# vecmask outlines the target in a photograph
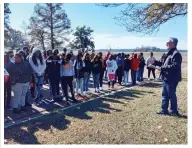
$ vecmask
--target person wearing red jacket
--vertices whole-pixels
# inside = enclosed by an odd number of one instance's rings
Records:
[[[131,60],[131,75],[132,81],[132,85],[136,85],[136,76],[137,70],[139,66],[139,60],[136,53],[135,55],[134,53],[134,56]]]

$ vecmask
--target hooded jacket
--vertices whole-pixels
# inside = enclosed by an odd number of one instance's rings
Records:
[[[118,66],[117,67],[117,62],[114,60],[107,60],[106,65],[107,65],[106,70],[107,70],[107,74],[115,74],[116,71]]]
[[[37,64],[39,65],[35,65],[32,59],[32,55],[33,56],[35,52],[40,51],[41,51],[41,49],[37,47],[35,48],[34,48],[32,53],[29,58],[29,62],[35,74],[36,72],[37,76],[42,76],[44,74],[46,67],[46,62],[43,56],[42,55],[43,60],[43,64],[41,64],[39,59],[37,57],[36,61],[37,59]]]

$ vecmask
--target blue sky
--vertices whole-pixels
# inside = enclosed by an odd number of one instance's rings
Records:
[[[152,46],[156,46],[162,48],[166,48],[165,43],[170,36],[177,37],[179,40],[178,49],[187,49],[187,17],[184,18],[182,17],[174,19],[163,25],[161,27],[160,31],[156,35],[148,36],[144,36],[141,34],[136,34],[127,32],[124,27],[120,26],[116,24],[117,22],[113,19],[120,11],[123,7],[111,8],[106,8],[97,6],[94,4],[85,4],[79,3],[73,4],[67,3],[69,4],[64,4],[64,8],[68,16],[71,21],[72,29],[74,29],[78,26],[82,26],[85,25],[91,27],[94,31],[93,36],[95,40],[95,44],[97,49],[110,48],[108,47],[115,48],[133,48],[143,46],[141,45],[148,46],[146,45]],[[10,3],[10,8],[12,12],[10,16],[10,24],[13,28],[21,30],[23,29],[22,26],[24,20],[27,24],[30,17],[33,13],[33,8],[35,4],[26,3],[24,4],[16,4]]]

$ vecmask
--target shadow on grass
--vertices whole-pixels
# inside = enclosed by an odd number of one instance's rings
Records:
[[[40,144],[36,134],[40,134],[39,130],[43,130],[41,132],[42,135],[37,135],[40,136],[44,136],[45,134],[49,134],[53,133],[50,131],[59,130],[65,130],[71,122],[70,120],[66,119],[66,115],[67,116],[84,120],[90,120],[94,118],[86,113],[90,112],[94,112],[107,114],[111,114],[111,112],[116,111],[114,112],[119,112],[122,110],[115,108],[111,107],[110,103],[113,103],[124,104],[123,100],[127,100],[130,101],[135,99],[140,98],[144,95],[153,92],[145,91],[128,90],[126,91],[115,92],[114,94],[108,95],[99,99],[95,99],[82,104],[75,107],[68,108],[67,110],[52,113],[52,114],[44,116],[38,119],[13,127],[4,130],[5,137],[3,138],[8,139],[12,139],[16,142],[22,144]]]

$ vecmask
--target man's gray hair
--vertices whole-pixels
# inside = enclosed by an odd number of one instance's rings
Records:
[[[171,38],[169,40],[173,42],[175,45],[176,47],[178,43],[178,39],[173,37],[169,37]]]

